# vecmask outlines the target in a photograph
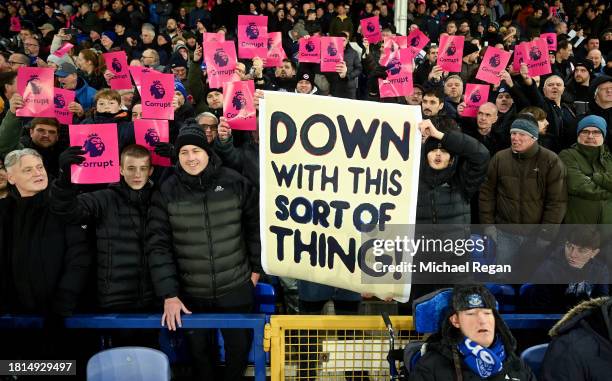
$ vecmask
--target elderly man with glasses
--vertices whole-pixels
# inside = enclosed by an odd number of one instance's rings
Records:
[[[577,130],[577,141],[572,147],[561,152],[559,156],[567,168],[568,204],[564,222],[570,224],[603,224],[612,223],[612,156],[608,147],[604,143],[607,132],[607,125],[606,120],[599,116],[591,115],[584,118],[579,122]]]

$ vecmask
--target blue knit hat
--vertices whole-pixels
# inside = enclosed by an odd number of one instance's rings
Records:
[[[579,135],[580,131],[587,127],[595,127],[599,129],[602,133],[602,134],[605,139],[607,132],[607,124],[604,118],[594,115],[589,115],[578,122],[577,132]]]
[[[175,91],[180,91],[184,98],[187,99],[187,94],[188,96],[185,86],[179,80],[175,79],[174,85],[175,83]]]
[[[523,115],[518,117],[513,121],[511,125],[510,132],[517,132],[524,133],[530,136],[537,140],[539,136],[539,129],[536,121],[532,120],[534,119],[525,117],[527,115]]]

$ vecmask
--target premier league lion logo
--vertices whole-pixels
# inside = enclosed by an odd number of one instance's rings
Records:
[[[145,141],[148,145],[153,147],[154,146],[158,143],[160,142],[160,138],[156,129],[152,128],[148,128],[146,132],[144,137]]]
[[[267,41],[267,49],[270,50],[272,49],[273,45],[273,40],[272,38],[268,38]]]
[[[122,66],[118,59],[117,58],[113,58],[111,65],[114,72],[117,73],[121,72],[122,70]]]
[[[251,22],[252,23],[249,23],[245,30],[246,34],[249,39],[254,40],[258,38],[259,36],[259,31],[257,26],[255,23]]]
[[[400,73],[401,67],[401,63],[399,59],[395,58],[394,58],[390,60],[386,66],[386,70],[392,75],[396,75]]]
[[[56,94],[54,97],[54,102],[55,108],[59,108],[60,109],[65,107],[66,103],[65,99],[64,99],[63,95],[59,94]]]
[[[313,52],[315,49],[316,48],[314,42],[309,40],[306,44],[305,47],[306,51],[309,52]]]
[[[479,102],[482,98],[481,94],[480,94],[479,90],[477,90],[473,92],[470,97],[471,102],[475,103]]]
[[[156,99],[161,99],[163,98],[165,94],[165,90],[163,86],[160,81],[156,80],[155,82],[154,80],[150,88],[150,94]]]
[[[232,100],[232,104],[235,109],[239,110],[243,109],[246,105],[246,99],[242,91],[237,91]]]
[[[499,66],[501,62],[501,59],[499,54],[494,54],[489,60],[489,65],[494,68]]]
[[[337,53],[337,49],[333,43],[330,43],[327,48],[328,55],[332,57],[336,56],[338,52]]]
[[[93,133],[88,135],[87,139],[84,143],[83,148],[92,158],[101,156],[105,150],[105,145],[102,139],[98,135],[97,133]]]
[[[411,37],[410,44],[412,47],[416,47],[418,46],[420,42],[420,37],[418,36],[416,36],[412,38]]]
[[[546,38],[548,46],[549,45],[554,45],[554,41],[552,36],[547,36]]]
[[[373,33],[375,30],[376,29],[374,24],[372,22],[368,22],[366,26],[367,31],[371,33]]]
[[[455,43],[453,42],[451,42],[447,48],[446,51],[447,56],[452,56],[456,53],[457,49]]]
[[[227,54],[223,49],[219,48],[215,52],[213,57],[214,61],[218,67],[225,67],[229,62],[229,58]]]
[[[542,55],[541,51],[536,46],[532,46],[529,52],[529,56],[532,60],[536,61],[540,59]]]
[[[42,87],[40,83],[40,79],[38,75],[36,74],[35,74],[30,76],[30,77],[27,81],[27,85],[25,86],[29,85],[31,86],[31,90],[34,95],[38,95],[42,92]]]

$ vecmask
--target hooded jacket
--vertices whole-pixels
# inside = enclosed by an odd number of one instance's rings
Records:
[[[410,372],[408,381],[460,381],[456,372],[454,356],[454,351],[459,355],[457,359],[460,363],[461,381],[483,380],[466,366],[457,349],[457,345],[462,338],[460,331],[451,325],[447,318],[443,321],[441,332],[433,335],[426,342],[426,352],[418,361],[414,369]],[[494,311],[497,338],[503,342],[506,355],[502,371],[495,375],[486,379],[488,381],[504,381],[508,380],[521,381],[535,381],[536,379],[532,372],[516,355],[516,342],[507,326],[496,310]]]
[[[152,189],[152,184],[148,184],[142,189],[137,191],[130,188],[124,181],[110,185],[108,189],[77,195],[74,188],[65,188],[57,181],[52,185],[50,202],[51,210],[68,223],[84,223],[93,220],[96,228],[97,246],[96,264],[98,305],[103,309],[128,310],[132,311],[145,309],[152,306],[154,297],[147,256],[144,250],[146,222]]]
[[[447,151],[451,154],[451,162],[447,168],[442,170],[435,170],[430,167],[427,160],[427,153],[432,149],[438,148],[426,143],[421,162],[421,173],[419,179],[419,187],[417,209],[417,224],[469,224],[471,219],[470,202],[471,197],[475,194],[485,178],[489,156],[487,149],[473,138],[457,131],[450,131],[445,133],[443,139],[439,141],[432,139],[434,143]]]
[[[261,273],[258,202],[257,192],[246,179],[232,169],[221,167],[219,158],[210,154],[210,161],[202,173],[196,176],[189,175],[178,164],[175,168],[175,173],[165,181],[160,190],[154,193],[150,210],[146,245],[153,282],[157,295],[164,298],[179,296],[195,299],[214,299],[229,293],[249,281],[252,272]]]
[[[609,380],[612,373],[612,298],[606,297],[583,302],[571,310],[550,330],[549,334],[552,338],[542,364],[542,381],[572,381],[579,380],[600,381]]]
[[[0,200],[0,268],[4,270],[0,280],[0,310],[12,313],[47,314],[70,315],[76,307],[79,294],[83,291],[89,271],[91,256],[88,251],[85,231],[81,226],[64,224],[56,215],[51,213],[48,203],[48,189],[30,197],[23,198],[15,188],[11,187],[8,197]]]

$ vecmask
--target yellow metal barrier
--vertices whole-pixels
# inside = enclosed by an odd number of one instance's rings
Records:
[[[389,348],[389,336],[381,316],[349,316],[273,315],[266,327],[266,342],[264,346],[271,351],[271,381],[292,380],[389,380],[389,365],[386,359]],[[413,330],[413,320],[410,316],[391,317],[396,336],[396,349],[402,347],[412,340],[422,339]]]

